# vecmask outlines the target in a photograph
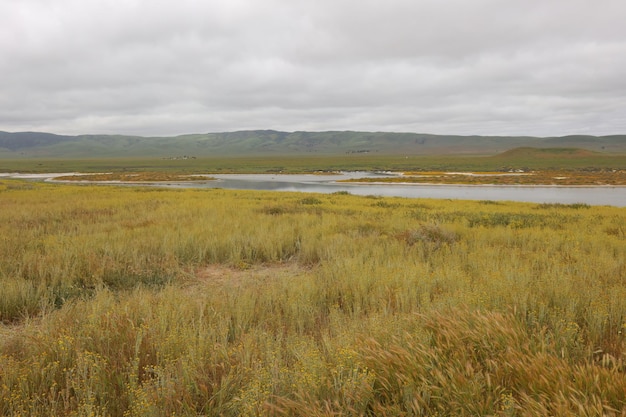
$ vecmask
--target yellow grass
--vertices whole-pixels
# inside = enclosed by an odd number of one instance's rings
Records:
[[[102,173],[75,175],[58,176],[54,179],[66,181],[88,181],[109,182],[111,181],[120,182],[183,182],[204,181],[211,180],[211,177],[204,175],[196,175],[182,174],[163,172],[113,172],[111,173]]]
[[[0,321],[0,415],[74,415],[141,416],[200,415],[404,415],[593,416],[626,414],[625,340],[626,322],[626,209],[621,208],[480,201],[475,202],[218,190],[183,190],[43,184],[4,180],[0,185]]]
[[[394,183],[399,182],[408,183],[465,184],[485,185],[489,184],[508,185],[555,185],[568,186],[589,185],[596,186],[601,185],[626,186],[626,170],[535,170],[524,172],[404,172],[403,175],[384,178],[370,178],[343,180],[343,182],[385,182]]]

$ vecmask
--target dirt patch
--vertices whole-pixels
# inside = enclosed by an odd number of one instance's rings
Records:
[[[214,264],[198,268],[190,273],[190,278],[188,282],[189,286],[221,286],[238,287],[253,282],[265,281],[282,278],[294,277],[305,273],[308,269],[294,262],[286,263],[263,265],[254,265],[242,268],[238,268],[221,264]]]

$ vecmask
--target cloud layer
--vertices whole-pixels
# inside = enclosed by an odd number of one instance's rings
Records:
[[[0,131],[34,130],[68,134],[111,133],[158,135],[250,129],[405,131],[448,134],[521,135],[610,134],[626,132],[626,3],[621,0],[507,0],[234,0],[54,0],[5,0],[0,5]]]

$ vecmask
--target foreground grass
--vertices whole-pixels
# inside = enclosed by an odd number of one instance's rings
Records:
[[[178,190],[43,184],[4,180],[0,187],[0,288],[0,415],[491,415],[625,415],[626,409],[625,339],[626,323],[626,210],[617,208],[570,205],[472,202],[215,190]]]

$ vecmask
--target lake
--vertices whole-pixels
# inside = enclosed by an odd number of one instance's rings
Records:
[[[626,187],[606,186],[577,186],[573,187],[553,186],[507,186],[485,185],[440,185],[381,183],[339,183],[338,180],[368,177],[384,177],[390,175],[360,172],[351,172],[334,175],[283,175],[261,174],[234,174],[212,175],[217,181],[199,183],[171,185],[188,187],[283,191],[294,191],[320,193],[331,193],[344,191],[356,195],[393,196],[397,197],[480,200],[504,200],[525,202],[570,204],[575,203],[584,203],[592,205],[607,205],[626,207]]]
[[[382,183],[342,183],[336,181],[348,179],[388,177],[395,174],[387,173],[355,172],[343,172],[333,175],[238,174],[209,174],[217,180],[211,181],[159,184],[149,184],[163,187],[182,188],[213,188],[324,193],[346,192],[357,195],[396,196],[394,197],[479,200],[504,200],[524,202],[573,204],[574,203],[584,203],[592,205],[608,205],[626,208],[626,187],[614,186],[576,186],[572,187],[556,186],[445,185]],[[53,180],[53,177],[65,174],[0,174],[0,178],[26,178],[34,180]]]

